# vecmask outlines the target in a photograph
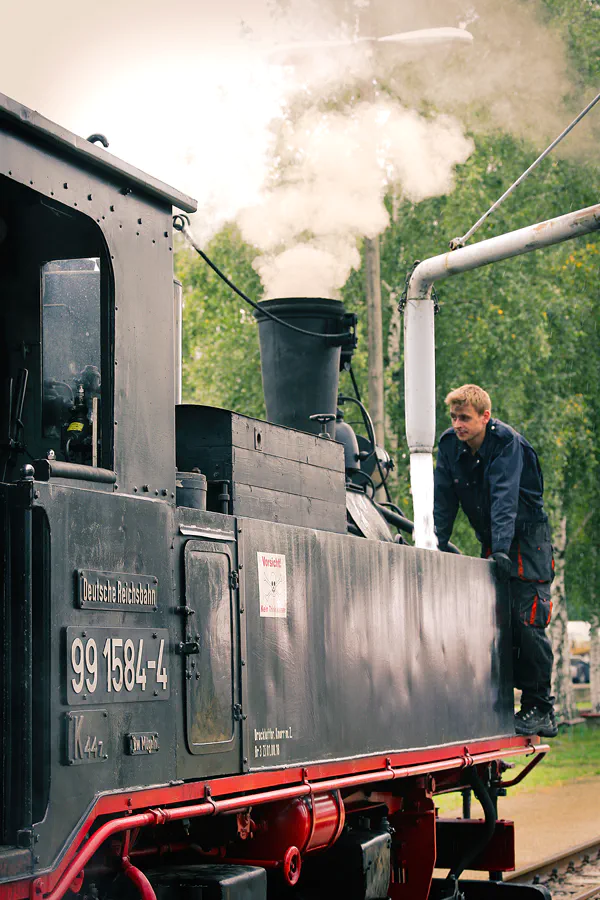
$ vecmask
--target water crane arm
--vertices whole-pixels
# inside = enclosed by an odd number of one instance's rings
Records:
[[[407,300],[425,299],[433,283],[453,275],[559,243],[600,229],[600,203],[592,206],[491,238],[484,241],[424,260],[414,270],[410,279]]]
[[[404,317],[406,435],[411,457],[411,478],[415,516],[415,541],[418,547],[434,547],[431,506],[433,498],[432,452],[435,439],[435,373],[434,306],[431,295],[434,282],[454,275],[568,240],[600,229],[600,203],[592,206],[427,259],[415,267],[409,279]],[[416,485],[416,469],[424,483]],[[431,460],[425,467],[425,455]],[[418,522],[427,523],[421,527]]]

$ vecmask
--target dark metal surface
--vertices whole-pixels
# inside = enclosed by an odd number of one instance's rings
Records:
[[[37,792],[48,799],[50,814],[44,818],[45,804],[35,826],[40,836],[36,851],[42,869],[51,862],[98,792],[168,781],[176,770],[176,720],[182,718],[181,685],[184,664],[174,648],[183,635],[181,618],[174,615],[166,585],[172,584],[172,566],[167,535],[173,532],[172,508],[165,502],[37,482],[33,511],[47,516],[51,541],[47,563],[49,582],[49,621],[34,619],[34,644],[46,632],[49,656],[47,678],[41,668],[35,672],[32,687],[38,706],[32,739],[36,769],[46,773],[45,782],[37,785]],[[130,605],[119,608],[78,608],[78,574],[81,570],[94,571],[151,573],[166,588],[150,623],[148,613]],[[84,704],[107,711],[109,759],[100,765],[69,765],[68,733],[63,724],[66,713],[88,714]],[[133,755],[125,754],[125,734],[155,731],[161,735],[160,753]],[[83,687],[79,694],[73,691],[72,678],[81,678],[72,670],[70,650],[75,633],[85,649],[94,639],[97,657],[84,651]],[[169,671],[166,690],[148,667],[149,658],[158,665],[158,650],[162,639],[164,643],[162,665]],[[108,692],[108,660],[103,657],[106,636],[124,643],[111,647],[111,657],[121,660],[112,667],[111,688]],[[136,654],[127,675],[132,691],[126,690],[125,642],[135,637]],[[136,677],[144,667],[147,680],[145,693]],[[137,668],[140,635],[144,638],[141,666]],[[41,806],[34,793],[34,808]],[[94,685],[94,660],[98,667]],[[34,593],[34,606],[41,601]],[[171,698],[163,703],[160,694]],[[120,692],[113,689],[122,681]],[[105,740],[99,731],[95,737]]]
[[[293,325],[318,334],[343,333],[345,312],[342,302],[330,299],[289,297],[264,301],[259,304],[261,310],[253,312],[259,326],[262,378],[268,421],[317,435],[324,429],[333,439],[335,430],[341,347],[342,341],[300,334],[267,317],[264,310]],[[322,426],[310,417],[327,413],[333,419]]]
[[[33,527],[31,504],[33,482],[22,482],[0,491],[0,508],[2,512],[2,574],[0,638],[0,701],[1,705],[0,752],[0,841],[14,843],[17,831],[31,828],[35,813],[39,812],[39,805],[34,802],[33,736],[35,732],[34,705],[36,699],[32,675],[34,662],[33,603],[34,566],[32,557]]]
[[[51,479],[61,478],[98,483],[114,484],[117,479],[116,473],[109,470],[91,466],[70,463],[56,460],[41,459],[34,461],[35,474],[37,479],[47,481]]]
[[[242,546],[240,560],[244,565],[243,602],[247,617],[248,738],[250,745],[250,764],[252,768],[439,744],[513,733],[513,721],[508,610],[485,561],[250,520],[241,520]],[[282,561],[272,585],[262,557]],[[272,596],[272,611],[262,612],[263,598]]]
[[[303,869],[303,879],[300,894],[301,900],[327,900],[334,897],[346,900],[364,900],[370,898],[377,900],[388,896],[390,876],[392,836],[386,828],[380,826],[374,830],[368,829],[368,819],[364,828],[347,828],[326,855],[317,854],[308,859]]]
[[[364,537],[373,540],[393,542],[394,537],[384,517],[371,500],[365,493],[353,490],[346,490],[346,505],[347,511],[355,525]]]
[[[346,533],[344,460],[342,447],[337,443],[221,409],[188,405],[176,407],[177,469],[191,471],[195,466],[205,474],[209,482],[208,501],[209,508],[217,509],[220,497],[224,496],[222,485],[227,484],[228,510],[233,514]]]
[[[263,868],[251,866],[212,863],[201,865],[176,866],[171,869],[147,873],[156,893],[157,900],[185,900],[193,898],[212,900],[267,900],[267,884],[266,873]]]
[[[39,292],[40,267],[48,260],[89,257],[98,258],[101,272],[102,381],[108,404],[103,410],[101,467],[117,474],[116,491],[145,492],[174,500],[175,472],[173,464],[174,342],[165,338],[173,329],[172,286],[172,209],[170,200],[120,188],[119,181],[103,168],[85,168],[80,154],[61,154],[59,145],[50,143],[42,153],[35,139],[36,132],[0,115],[3,199],[8,205],[2,214],[11,222],[10,237],[17,249],[12,275],[2,270],[0,285],[15,307],[7,306],[3,325],[8,362],[13,370],[24,363],[11,348],[25,346],[30,377],[24,410],[24,442],[33,457],[42,458],[49,446],[40,439],[38,397],[41,393],[40,321]],[[105,152],[87,143],[86,151],[93,155]],[[21,294],[14,291],[15,281],[21,285]]]
[[[484,819],[444,819],[436,818],[436,868],[451,868],[457,860],[464,857],[479,840],[485,828]],[[468,870],[491,871],[510,871],[514,869],[515,863],[514,822],[501,820],[495,822],[494,832],[488,844],[476,857],[469,860]]]
[[[55,151],[63,155],[75,155],[80,164],[101,170],[104,174],[119,177],[124,184],[168,203],[187,212],[195,212],[197,207],[196,201],[184,194],[170,187],[101,149],[94,146],[90,141],[72,133],[36,112],[22,105],[3,94],[0,94],[0,118],[27,133],[30,138],[51,145]]]

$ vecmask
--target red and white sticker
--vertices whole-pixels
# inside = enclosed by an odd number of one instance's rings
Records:
[[[260,617],[269,617],[282,618],[287,617],[287,595],[286,562],[285,555],[261,552],[257,552],[260,611]]]

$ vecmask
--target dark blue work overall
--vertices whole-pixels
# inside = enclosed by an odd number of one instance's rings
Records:
[[[551,681],[553,654],[545,629],[549,623],[552,609],[550,590],[554,569],[550,531],[547,516],[543,508],[543,478],[537,455],[529,443],[514,429],[497,419],[489,419],[483,444],[475,453],[449,429],[440,437],[435,476],[434,520],[440,549],[446,551],[460,503],[481,544],[483,558],[500,551],[510,556],[512,566],[510,584],[515,686],[522,690],[522,707],[526,709],[535,706],[544,713],[552,710]]]

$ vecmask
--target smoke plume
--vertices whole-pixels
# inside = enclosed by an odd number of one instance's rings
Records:
[[[452,191],[455,166],[467,160],[474,146],[466,131],[499,128],[538,143],[540,148],[566,124],[569,116],[557,101],[568,89],[565,53],[560,40],[543,25],[537,7],[510,0],[500,5],[484,0],[475,9],[457,1],[391,5],[382,0],[349,4],[333,0],[323,9],[310,4],[292,0],[280,22],[298,42],[278,54],[294,73],[273,153],[276,173],[255,205],[237,216],[244,237],[262,252],[255,262],[268,298],[290,294],[335,296],[359,262],[357,239],[379,235],[389,223],[383,199],[389,190],[413,202]],[[475,39],[470,47],[432,40],[423,35],[413,42],[401,38],[404,33],[442,25],[470,29]],[[366,36],[387,39],[366,43]]]
[[[346,281],[351,269],[361,264],[356,242],[359,237],[375,238],[389,223],[383,199],[390,185],[400,186],[404,197],[416,201],[452,190],[454,166],[466,160],[474,147],[456,120],[447,116],[426,118],[406,109],[389,97],[379,96],[371,102],[350,103],[345,109],[325,110],[310,108],[295,120],[284,122],[279,143],[285,148],[280,157],[281,176],[263,194],[259,203],[241,213],[238,219],[244,238],[264,252],[255,263],[268,297],[285,296],[295,293],[301,296],[334,296]]]

